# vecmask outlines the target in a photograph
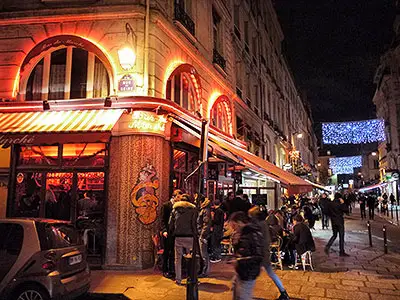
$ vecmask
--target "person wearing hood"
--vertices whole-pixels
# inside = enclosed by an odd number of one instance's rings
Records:
[[[208,250],[208,241],[210,237],[211,227],[211,203],[209,199],[204,197],[204,196],[199,194],[198,199],[200,202],[200,209],[199,214],[197,220],[197,226],[199,237],[199,241],[201,256],[203,260],[203,268],[200,272],[199,276],[203,277],[207,276],[210,268],[210,260]]]
[[[196,235],[196,217],[197,211],[195,205],[191,203],[190,199],[190,195],[184,193],[180,198],[180,200],[174,203],[169,223],[169,227],[172,233],[175,238],[175,263],[176,283],[181,286],[182,282],[182,257],[184,253],[184,249],[189,252],[193,245],[193,239]]]

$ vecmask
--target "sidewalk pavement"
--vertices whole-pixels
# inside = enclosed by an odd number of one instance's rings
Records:
[[[287,269],[277,272],[292,299],[323,300],[327,299],[388,300],[400,299],[400,227],[388,224],[384,219],[378,217],[370,223],[373,230],[373,248],[369,247],[368,237],[365,222],[360,220],[360,211],[356,208],[351,216],[346,217],[346,238],[345,249],[351,256],[345,258],[339,257],[337,252],[331,253],[329,257],[323,253],[324,246],[331,235],[331,230],[322,230],[318,221],[316,226],[317,230],[312,232],[317,246],[317,251],[313,253],[314,272]],[[92,299],[174,300],[186,298],[186,287],[176,286],[174,282],[165,278],[158,272],[147,270],[137,272],[115,271],[92,271]],[[230,281],[233,275],[233,266],[225,261],[221,263],[212,265],[212,271],[209,278],[200,278],[199,293],[199,299],[203,300],[226,299],[232,299],[231,286]],[[279,296],[279,292],[267,275],[263,271],[257,281],[254,294],[255,299],[275,299]],[[388,225],[389,254],[383,254],[383,243],[379,233],[383,224]],[[332,248],[338,250],[338,241],[336,241]],[[114,293],[114,298],[109,295]]]

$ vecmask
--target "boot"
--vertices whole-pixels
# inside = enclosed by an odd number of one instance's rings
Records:
[[[276,300],[290,300],[290,298],[286,291],[282,291],[280,297]]]

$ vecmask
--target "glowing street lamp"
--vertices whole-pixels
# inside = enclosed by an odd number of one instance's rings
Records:
[[[377,156],[377,153],[376,152],[372,152],[371,155],[373,156]]]
[[[302,139],[303,137],[303,133],[297,133],[297,137],[298,139]]]
[[[126,46],[118,50],[118,56],[120,64],[123,69],[127,71],[132,69],[135,63],[136,59],[136,55],[132,49],[132,48]]]

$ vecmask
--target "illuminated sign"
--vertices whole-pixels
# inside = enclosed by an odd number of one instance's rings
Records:
[[[169,136],[169,133],[171,122],[169,122],[166,115],[157,115],[156,113],[148,111],[134,111],[130,114],[127,114],[122,116],[120,120],[114,128],[112,132],[115,136],[122,135],[126,135],[139,133],[144,134],[160,135],[164,137]]]
[[[125,75],[120,79],[119,84],[119,91],[124,92],[130,91],[134,91],[136,87],[133,77],[130,75]]]
[[[4,135],[0,135],[0,145],[5,145],[3,146],[7,147],[14,144],[32,144],[35,140],[35,136],[33,135],[22,135],[24,136],[18,135],[14,136],[8,135],[10,136]]]

